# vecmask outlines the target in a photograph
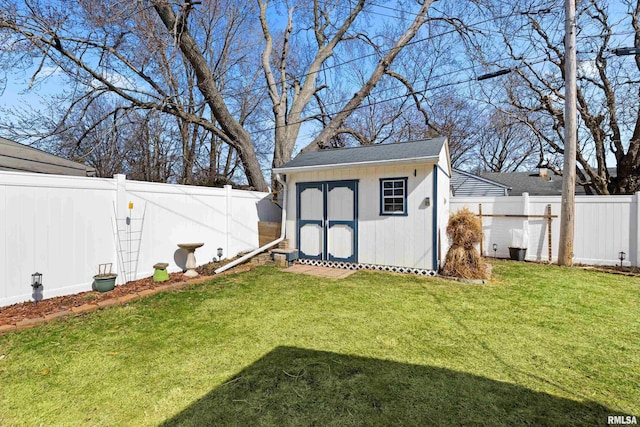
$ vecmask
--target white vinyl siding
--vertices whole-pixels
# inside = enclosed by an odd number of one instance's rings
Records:
[[[467,173],[453,169],[451,177],[451,185],[454,197],[465,197],[488,196],[508,196],[507,188],[499,183],[495,183],[483,178]]]

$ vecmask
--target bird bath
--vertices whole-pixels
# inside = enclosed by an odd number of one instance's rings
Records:
[[[204,245],[204,243],[183,243],[178,245],[179,247],[187,251],[186,267],[187,271],[184,274],[184,276],[191,277],[195,277],[199,275],[195,269],[196,267],[195,250],[200,247]]]

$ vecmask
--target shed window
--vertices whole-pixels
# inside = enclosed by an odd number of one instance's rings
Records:
[[[402,178],[390,178],[380,179],[380,215],[407,215],[407,177]]]

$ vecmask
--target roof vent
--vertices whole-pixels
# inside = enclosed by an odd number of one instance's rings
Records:
[[[545,180],[550,180],[549,171],[547,168],[539,168],[539,177]]]

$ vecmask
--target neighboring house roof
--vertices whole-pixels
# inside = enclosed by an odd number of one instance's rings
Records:
[[[310,170],[329,169],[341,167],[352,167],[388,164],[411,163],[422,161],[437,162],[440,154],[447,141],[445,137],[408,142],[388,144],[376,144],[350,148],[328,149],[300,154],[289,162],[273,170],[276,173],[286,173]]]
[[[509,186],[457,169],[452,169],[451,185],[453,196],[462,197],[487,196],[508,196]]]
[[[545,171],[544,169],[540,171],[528,172],[512,172],[508,173],[496,172],[490,172],[480,173],[479,176],[483,178],[489,179],[510,187],[509,195],[514,196],[519,196],[526,192],[532,196],[562,195],[562,176],[556,175],[550,171]],[[578,196],[586,194],[582,186],[576,186],[575,192]]]
[[[91,176],[95,176],[95,169],[86,165],[59,157],[35,148],[25,145],[0,137],[0,170],[43,173],[64,175]]]

